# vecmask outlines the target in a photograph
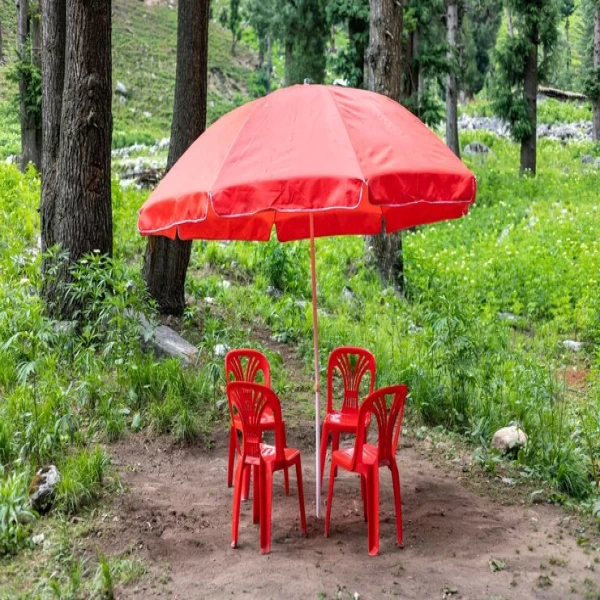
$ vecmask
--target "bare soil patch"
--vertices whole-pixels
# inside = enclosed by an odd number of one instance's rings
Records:
[[[221,434],[214,449],[175,446],[166,437],[152,440],[134,435],[111,448],[119,473],[129,491],[114,500],[112,517],[105,521],[100,537],[92,540],[109,553],[134,552],[149,564],[151,575],[134,586],[121,590],[118,597],[187,598],[259,597],[264,598],[352,598],[356,592],[362,599],[395,597],[406,598],[598,598],[600,566],[593,561],[599,554],[589,546],[577,546],[577,522],[554,505],[505,506],[464,486],[453,470],[425,458],[421,446],[406,444],[399,452],[404,518],[405,549],[396,549],[390,475],[382,470],[381,493],[381,556],[368,557],[366,525],[363,520],[358,478],[343,473],[336,482],[330,539],[323,537],[323,522],[314,518],[314,456],[311,450],[312,431],[308,428],[290,431],[290,444],[302,448],[309,532],[308,539],[300,534],[295,480],[292,476],[292,495],[284,496],[282,474],[276,479],[273,512],[273,544],[270,556],[259,554],[258,527],[251,522],[251,502],[242,504],[239,549],[230,549],[232,491],[226,487],[226,434]],[[493,572],[489,562],[496,559],[501,569]]]

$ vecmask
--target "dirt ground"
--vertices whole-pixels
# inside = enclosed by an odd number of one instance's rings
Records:
[[[239,548],[230,548],[232,490],[226,487],[226,449],[224,445],[209,451],[198,447],[176,447],[167,439],[150,439],[135,435],[111,448],[120,476],[128,491],[114,501],[113,512],[100,533],[103,550],[110,553],[134,553],[150,566],[150,574],[134,585],[119,591],[118,597],[166,598],[380,598],[395,597],[411,599],[438,598],[486,599],[497,598],[598,598],[600,567],[594,545],[578,546],[576,521],[552,505],[507,505],[475,491],[461,479],[458,469],[428,458],[419,444],[406,444],[399,452],[404,516],[404,549],[396,549],[390,473],[381,472],[381,555],[368,557],[366,525],[363,520],[358,478],[343,473],[337,481],[332,510],[332,534],[328,540],[323,535],[323,522],[314,517],[314,464],[307,430],[290,441],[302,449],[309,530],[308,539],[300,535],[295,479],[291,476],[292,495],[285,497],[281,472],[276,476],[273,512],[273,544],[270,556],[259,554],[258,526],[251,523],[251,502],[242,503]],[[494,572],[490,562],[495,560],[500,569]]]

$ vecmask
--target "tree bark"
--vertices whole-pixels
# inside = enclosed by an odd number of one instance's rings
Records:
[[[111,0],[66,0],[66,34],[65,71],[57,178],[58,184],[54,218],[55,240],[67,254],[69,262],[75,262],[85,254],[95,251],[112,256],[112,221],[110,169],[112,125],[111,101],[112,91],[111,56]],[[75,307],[59,296],[54,310],[64,318],[71,318]],[[69,281],[68,266],[64,265],[58,270],[60,283]]]
[[[528,117],[531,124],[531,133],[521,140],[520,165],[520,170],[521,174],[528,173],[532,175],[536,175],[536,151],[537,135],[536,131],[537,119],[538,55],[538,47],[537,43],[532,42],[528,53],[525,60],[524,88]]]
[[[31,110],[26,101],[31,96],[30,83],[26,76],[22,75],[19,81],[20,113],[21,145],[21,170],[25,170],[31,162],[39,171],[41,167],[41,128],[39,120]],[[29,0],[20,0],[18,7],[17,42],[19,59],[23,62],[34,64],[34,40],[31,39],[32,25],[36,17],[31,18]],[[39,32],[39,23],[37,28]]]
[[[600,2],[596,2],[594,14],[594,27],[593,50],[593,67],[596,74],[600,74]],[[595,141],[600,141],[600,97],[598,96],[592,99],[593,117],[593,121],[592,136]]]
[[[368,89],[385,95],[399,102],[401,98],[402,72],[402,28],[403,10],[402,3],[392,0],[370,0],[370,17],[369,44],[367,52]],[[404,286],[403,269],[402,240],[400,232],[386,234],[384,225],[383,233],[367,237],[366,242],[371,248],[376,265],[383,280],[403,290]]]
[[[292,76],[291,73],[293,58],[293,46],[291,42],[287,41],[285,43],[285,51],[284,74],[284,86],[290,86]]]
[[[174,106],[167,170],[173,165],[206,128],[209,0],[179,0],[178,13],[177,61]],[[191,252],[191,241],[173,240],[160,236],[148,239],[144,263],[144,276],[150,293],[158,303],[161,313],[181,315],[185,307],[185,278]]]
[[[460,158],[460,151],[458,130],[457,101],[458,97],[456,67],[456,58],[458,22],[458,0],[449,0],[447,7],[447,29],[448,51],[448,58],[450,62],[450,69],[447,76],[446,97],[446,142],[450,149]]]
[[[355,67],[360,74],[356,82],[358,88],[364,88],[364,71],[366,47],[365,46],[365,34],[368,33],[367,25],[364,20],[357,18],[348,18],[348,36],[350,44],[354,45],[355,53]]]
[[[271,90],[272,68],[272,43],[271,36],[269,33],[267,36],[267,52],[266,75],[266,91],[268,94]]]
[[[42,139],[42,184],[40,208],[42,252],[45,252],[55,244],[54,225],[55,206],[57,193],[57,171],[60,143],[61,119],[65,69],[66,9],[65,0],[42,0],[42,112],[43,116]]]

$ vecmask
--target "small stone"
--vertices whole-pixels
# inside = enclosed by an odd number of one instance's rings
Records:
[[[56,492],[56,487],[60,479],[60,473],[55,465],[49,465],[38,470],[29,487],[30,499],[30,504],[33,509],[40,514],[47,513],[52,507]]]
[[[349,302],[353,301],[356,297],[356,295],[352,289],[348,286],[344,286],[342,293],[343,298],[348,302]]]
[[[518,317],[512,313],[508,312],[499,312],[498,315],[499,320],[513,322],[517,321]]]
[[[584,348],[585,344],[582,342],[571,340],[566,340],[562,342],[563,347],[574,352],[578,352],[582,350]]]
[[[215,299],[212,297],[205,297],[204,299],[206,303],[206,304],[213,305],[215,303]]]
[[[503,452],[508,452],[519,448],[527,444],[527,436],[523,430],[516,426],[508,426],[510,427],[505,427],[497,431],[494,435],[491,443],[492,447]]]
[[[582,155],[581,162],[583,164],[592,164],[593,160],[593,157],[590,155],[584,155],[583,157]]]
[[[221,284],[222,288],[225,290],[227,290],[231,288],[231,282],[227,280],[223,280]]]
[[[222,358],[226,355],[229,350],[229,349],[225,344],[219,343],[214,348],[214,356],[217,358]]]
[[[463,153],[467,155],[482,155],[486,156],[491,152],[490,148],[481,142],[476,141],[466,145],[463,150]]]
[[[115,92],[116,93],[121,96],[126,97],[130,94],[125,84],[120,81],[117,81],[116,85]]]
[[[40,534],[32,536],[32,543],[35,545],[42,545],[45,539],[45,535],[44,533],[40,533]]]

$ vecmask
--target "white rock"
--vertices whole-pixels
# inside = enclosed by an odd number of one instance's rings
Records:
[[[225,357],[225,356],[229,350],[229,349],[225,344],[219,343],[214,348],[214,356],[217,358],[221,358]]]
[[[34,545],[42,545],[45,539],[45,537],[44,533],[40,533],[40,534],[32,536],[32,541]]]
[[[581,351],[584,347],[586,345],[582,342],[571,340],[566,340],[562,342],[562,343],[565,348],[572,351],[577,352]]]
[[[41,514],[48,512],[52,506],[55,495],[55,489],[61,478],[58,469],[54,464],[49,466],[39,469],[36,474],[30,487],[33,491],[30,497],[30,503],[32,508],[36,511]]]
[[[527,441],[527,436],[523,430],[516,426],[508,426],[510,427],[505,427],[497,431],[493,436],[491,444],[493,448],[506,452],[526,445]]]
[[[124,83],[120,82],[122,81],[117,81],[115,91],[118,94],[122,96],[128,96],[129,94],[128,90]]]
[[[231,282],[227,280],[223,280],[221,284],[223,289],[226,290],[230,288],[231,288]]]
[[[215,299],[212,297],[205,297],[204,299],[206,303],[206,304],[213,305],[215,303]]]

